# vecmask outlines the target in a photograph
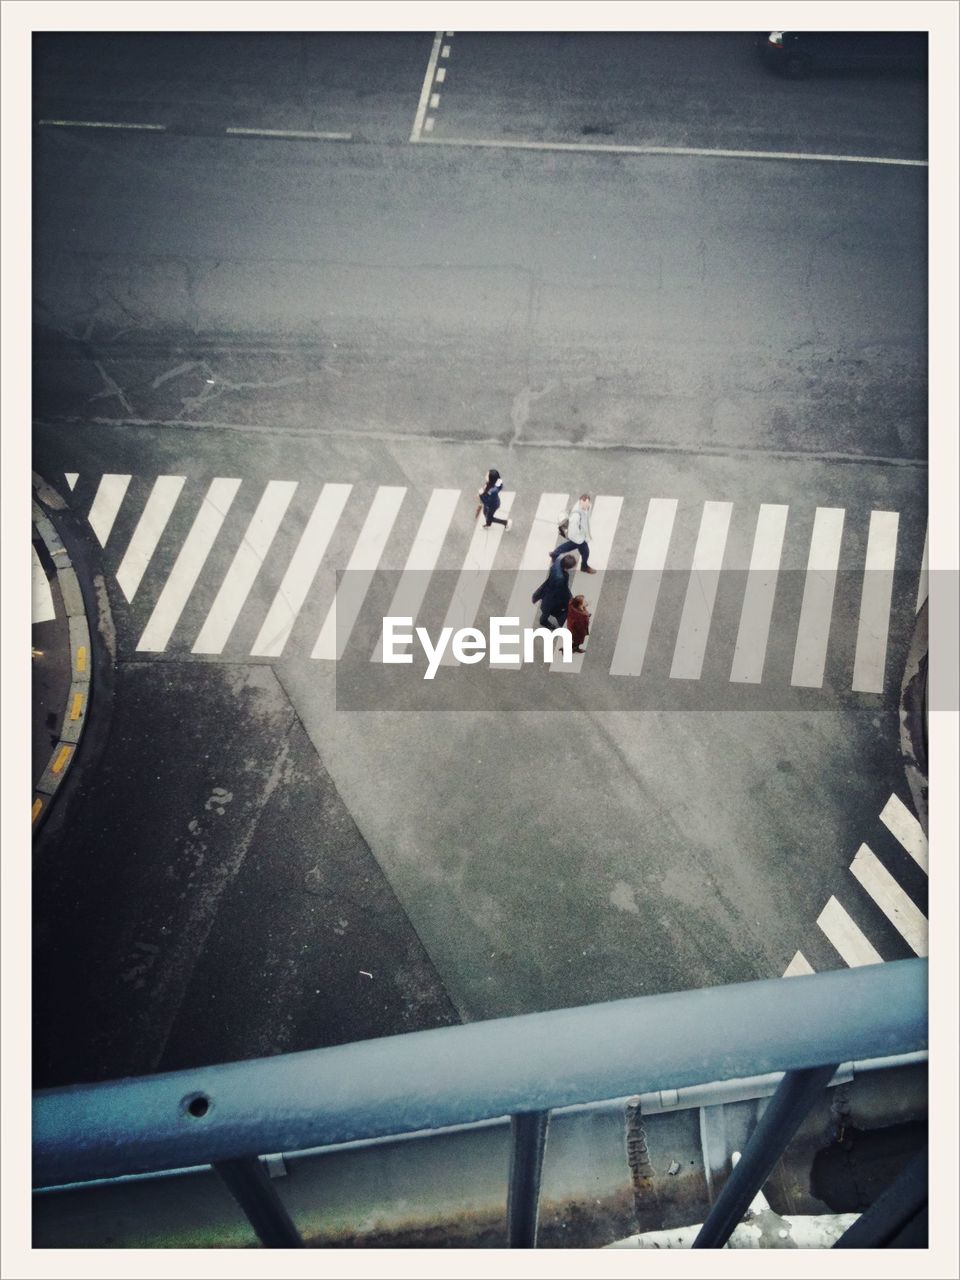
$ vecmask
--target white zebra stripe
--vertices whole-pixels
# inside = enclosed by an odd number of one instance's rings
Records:
[[[565,493],[543,493],[540,498],[515,581],[503,617],[518,617],[521,626],[534,617],[535,607],[531,601],[532,594],[545,578],[549,570],[548,554],[558,542],[558,522],[565,513],[570,497]],[[496,670],[520,669],[520,656],[496,665]]]
[[[848,966],[855,967],[882,962],[882,958],[856,924],[835,897],[831,896],[817,920],[817,924]]]
[[[798,950],[782,976],[789,977],[807,975],[815,972],[801,951]]]
[[[79,473],[64,473],[66,481],[70,490],[74,489],[79,478]]]
[[[678,503],[676,499],[654,499],[649,501],[611,666],[611,674],[637,676],[641,674],[672,533]]]
[[[920,956],[927,956],[927,921],[923,914],[865,842],[860,847],[850,867],[851,872],[916,954]]]
[[[117,572],[117,580],[128,602],[132,601],[162,535],[185,482],[185,476],[161,476],[156,479],[137,525]]]
[[[588,544],[590,559],[592,567],[598,561],[606,567],[609,563],[623,503],[623,496],[598,495],[595,500],[590,518],[591,536]],[[595,620],[605,573],[601,570],[595,575],[577,574],[576,581],[571,580],[571,589],[574,594],[581,593],[585,595],[592,614],[591,631]],[[551,664],[550,671],[568,674],[580,672],[586,656],[585,652],[572,655],[572,660],[569,664],[562,662],[558,656]]]
[[[107,541],[131,479],[131,475],[103,474],[88,517],[90,525],[102,546],[106,546]]]
[[[732,510],[732,503],[709,501],[704,503],[703,512],[670,672],[671,679],[698,680],[701,675]]]
[[[872,511],[870,522],[852,686],[853,691],[879,693],[883,690],[886,654],[894,574],[899,516],[896,512]]]
[[[201,654],[216,654],[222,652],[297,488],[296,481],[270,481],[267,485],[194,645],[191,652]]]
[[[51,587],[35,547],[31,543],[32,563],[32,623],[36,624],[55,619],[56,614]]]
[[[792,686],[822,688],[833,608],[845,513],[843,508],[818,508],[815,516],[806,573],[791,681]]]
[[[216,478],[211,483],[171,572],[164,585],[150,618],[137,646],[138,651],[160,652],[164,650],[186,604],[241,483],[240,479]]]
[[[916,606],[916,612],[919,612],[928,595],[928,550],[929,528],[926,528],[919,579]]]
[[[406,493],[406,487],[380,486],[377,491],[348,563],[345,574],[341,579],[311,655],[315,659],[340,659],[365,599]]]
[[[283,579],[251,650],[251,656],[277,657],[281,655],[352,489],[351,484],[325,484],[296,548]]]
[[[414,626],[428,588],[431,574],[437,563],[462,491],[457,489],[434,489],[426,507],[387,615],[393,617],[412,617]],[[378,640],[371,655],[371,662],[382,661],[382,635]]]
[[[785,505],[762,504],[759,511],[736,644],[729,681],[757,684],[761,682],[777,584],[779,567],[789,508]]]
[[[880,819],[901,845],[923,871],[928,874],[928,841],[918,820],[894,792],[890,797],[880,814]]]
[[[473,626],[504,532],[504,526],[494,524],[486,529],[481,511],[464,562],[457,580],[443,625],[451,627],[455,630]],[[508,518],[516,494],[502,491],[500,507],[496,513],[499,518]],[[447,646],[440,665],[449,666],[455,664],[451,646]]]

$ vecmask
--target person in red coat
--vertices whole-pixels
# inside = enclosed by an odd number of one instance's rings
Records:
[[[589,633],[590,613],[583,595],[578,595],[573,598],[568,606],[565,623],[566,628],[570,631],[573,639],[573,652],[583,652],[583,643]]]

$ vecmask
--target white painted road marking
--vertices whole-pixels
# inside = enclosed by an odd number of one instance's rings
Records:
[[[882,958],[856,924],[835,897],[831,896],[817,920],[817,924],[848,966],[855,967],[883,962]]]
[[[415,626],[418,614],[429,585],[430,575],[435,567],[461,495],[461,489],[433,489],[387,615],[394,617],[411,617]],[[371,655],[371,661],[378,662],[382,661],[382,635],[378,640]]]
[[[809,963],[801,951],[797,951],[784,973],[784,977],[800,976],[814,973],[814,969]]]
[[[267,485],[192,649],[193,653],[214,654],[222,652],[296,490],[298,482],[284,481],[270,481]]]
[[[406,488],[397,486],[379,486],[348,563],[345,576],[341,578],[332,603],[311,655],[315,659],[340,659],[365,599],[406,493]]]
[[[313,140],[346,141],[352,140],[352,133],[329,131],[294,130],[235,127],[227,127],[224,131],[227,135],[261,137],[270,137]]]
[[[515,581],[503,617],[519,617],[521,627],[529,624],[534,615],[538,624],[539,613],[531,601],[531,595],[549,573],[548,555],[559,539],[558,526],[561,515],[566,514],[569,498],[568,493],[543,493],[540,498]],[[514,661],[496,665],[498,670],[520,669],[520,655]]]
[[[623,496],[598,495],[595,500],[590,516],[591,536],[588,543],[591,568],[598,562],[605,567],[609,565],[615,535],[623,504]],[[595,576],[577,572],[575,581],[570,581],[573,594],[584,594],[592,615],[591,626],[592,631],[604,579],[604,573],[602,568]],[[580,672],[587,654],[572,654],[572,661],[568,664],[557,658],[551,664],[551,672],[572,674]]]
[[[927,919],[865,842],[860,848],[850,867],[852,873],[884,914],[918,956],[927,956]]]
[[[845,513],[843,508],[818,508],[816,512],[807,566],[791,682],[793,686],[822,688],[833,608]]]
[[[51,587],[35,547],[31,543],[32,561],[32,623],[39,623],[55,619],[56,615]]]
[[[89,514],[88,520],[101,545],[105,547],[131,479],[131,475],[103,474]]]
[[[926,529],[922,557],[916,605],[916,612],[919,612],[928,594],[928,550],[929,528]]]
[[[785,505],[762,504],[759,512],[730,678],[731,681],[757,684],[761,682],[772,615],[780,561],[789,507]]]
[[[443,32],[437,32],[434,38],[423,82],[419,101],[409,142],[416,142],[420,140],[427,109],[435,72],[443,38]]]
[[[325,484],[318,499],[251,651],[251,656],[277,657],[281,655],[303,603],[312,584],[324,554],[352,489],[351,484]]]
[[[928,874],[928,841],[918,820],[894,792],[890,797],[880,814],[880,819],[910,856],[924,872]]]
[[[155,482],[117,572],[117,580],[127,601],[132,601],[162,535],[185,482],[185,476],[159,476]]]
[[[884,682],[886,653],[893,585],[899,516],[896,512],[872,511],[870,522],[852,686],[855,692],[882,693]]]
[[[733,503],[709,501],[705,502],[670,673],[671,678],[696,680],[700,678],[722,566]]]
[[[586,143],[545,142],[490,139],[446,139],[429,140],[431,145],[472,148],[501,149],[635,155],[650,155],[759,160],[806,161],[912,167],[928,167],[929,161],[903,158],[864,156],[822,153],[804,153],[745,150]],[[411,142],[424,141],[412,135]]]
[[[158,652],[164,650],[186,604],[241,483],[241,479],[227,478],[216,478],[211,483],[200,508],[138,644],[136,650]]]
[[[642,669],[670,542],[678,503],[676,499],[650,499],[637,553],[611,667],[611,674],[640,676]]]
[[[112,129],[150,131],[165,131],[167,126],[160,124],[114,122],[43,119],[38,121],[38,125],[43,126]]]
[[[64,473],[68,486],[71,491],[74,489],[79,477],[79,473]]]
[[[452,627],[456,630],[474,625],[476,617],[504,531],[504,526],[495,524],[485,528],[483,511],[481,511],[461,570],[456,583],[443,625]],[[500,519],[508,518],[515,496],[514,492],[502,492],[500,506],[495,514]],[[453,665],[455,661],[451,646],[447,646],[440,665]]]

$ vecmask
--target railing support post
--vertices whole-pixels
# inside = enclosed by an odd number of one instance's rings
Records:
[[[214,1167],[246,1215],[263,1246],[273,1248],[304,1248],[304,1242],[282,1203],[258,1157],[245,1157],[214,1162]]]
[[[815,1100],[824,1090],[837,1069],[837,1063],[820,1067],[787,1071],[763,1113],[738,1163],[733,1169],[691,1248],[722,1248],[768,1177],[776,1162]]]
[[[511,1143],[507,1211],[508,1244],[510,1248],[536,1248],[541,1175],[549,1116],[549,1110],[515,1115],[511,1117]]]

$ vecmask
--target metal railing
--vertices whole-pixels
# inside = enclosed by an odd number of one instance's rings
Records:
[[[551,1110],[581,1103],[782,1072],[782,1079],[700,1232],[694,1247],[722,1247],[809,1109],[841,1063],[917,1052],[927,1046],[927,961],[916,959],[840,971],[652,996],[426,1031],[306,1052],[127,1080],[41,1091],[34,1096],[34,1185],[36,1189],[208,1164],[216,1168],[265,1246],[298,1248],[304,1243],[257,1157],[511,1117],[511,1157],[507,1197],[508,1237],[511,1247],[535,1247],[544,1144]],[[881,1207],[872,1224],[855,1224],[878,1240],[890,1237],[890,1214]],[[918,1181],[915,1170],[907,1199],[916,1202]],[[891,1212],[903,1218],[903,1205],[894,1193]]]

